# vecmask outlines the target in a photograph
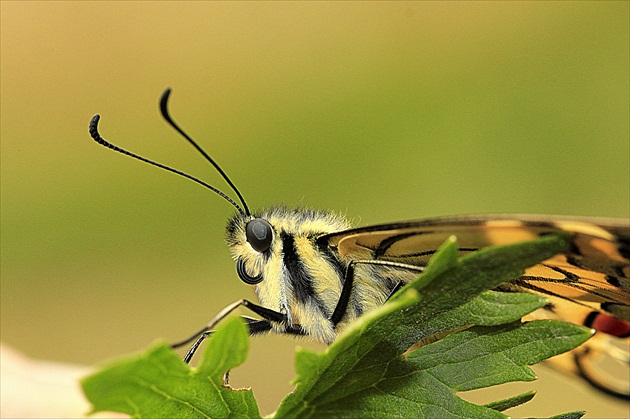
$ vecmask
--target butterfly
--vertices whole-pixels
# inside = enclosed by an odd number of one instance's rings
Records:
[[[626,397],[630,395],[628,380],[615,381],[602,372],[595,360],[602,357],[615,359],[628,372],[630,355],[627,350],[612,350],[617,342],[627,342],[630,335],[630,220],[522,215],[486,215],[454,216],[353,228],[345,218],[331,212],[278,206],[255,212],[250,211],[241,193],[214,160],[173,121],[167,106],[171,91],[167,88],[160,101],[161,116],[211,163],[238,197],[238,203],[220,190],[193,176],[127,151],[104,140],[98,132],[99,115],[93,116],[89,129],[91,137],[97,142],[118,152],[185,177],[210,189],[236,208],[237,212],[227,223],[226,238],[240,279],[254,288],[259,304],[244,299],[227,306],[199,332],[174,346],[179,347],[194,341],[184,359],[188,363],[198,347],[218,322],[239,306],[245,306],[260,318],[243,317],[252,336],[270,332],[309,337],[329,345],[348,324],[362,315],[384,304],[390,296],[421,273],[431,257],[448,237],[457,235],[460,256],[489,246],[521,242],[559,231],[572,232],[570,249],[526,270],[523,276],[500,287],[501,292],[525,291],[540,294],[549,299],[549,304],[534,315],[557,318],[599,330],[597,339],[576,353],[574,371],[604,390]]]

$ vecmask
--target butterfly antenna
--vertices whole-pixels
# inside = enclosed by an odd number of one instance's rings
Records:
[[[160,102],[160,110],[164,119],[194,147],[197,151],[203,155],[206,160],[210,162],[227,183],[237,195],[244,208],[246,215],[250,215],[249,209],[242,195],[227,175],[215,161],[187,134],[183,131],[170,115],[168,108],[168,101],[171,93],[171,89],[167,88],[162,95]]]
[[[250,215],[248,210],[243,210],[234,200],[218,189],[195,177],[181,171],[148,159],[123,149],[104,140],[98,131],[98,123],[101,115],[95,114],[91,120],[89,126],[89,133],[93,140],[102,145],[115,151],[128,156],[149,164],[174,173],[189,179],[211,190],[223,198],[237,209],[242,215]]]

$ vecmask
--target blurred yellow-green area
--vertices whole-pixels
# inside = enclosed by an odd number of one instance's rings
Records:
[[[157,103],[163,88],[172,87],[171,111],[177,121],[218,161],[243,193],[250,208],[286,203],[345,213],[357,226],[450,214],[511,212],[622,217],[629,217],[629,2],[370,2],[366,3],[46,2],[1,2],[1,340],[31,356],[87,364],[141,349],[156,339],[180,340],[201,327],[224,306],[240,298],[256,299],[250,288],[239,280],[223,239],[223,225],[234,209],[214,194],[192,182],[109,151],[91,141],[87,130],[90,117],[99,112],[101,135],[117,145],[202,178],[234,196],[214,170],[160,118]],[[322,347],[285,336],[253,338],[249,362],[231,373],[234,385],[252,386],[265,414],[271,412],[291,386],[294,346]],[[548,415],[574,409],[623,414],[628,405],[608,398],[591,399],[571,383],[545,388],[542,381],[524,385],[540,393],[521,415]]]

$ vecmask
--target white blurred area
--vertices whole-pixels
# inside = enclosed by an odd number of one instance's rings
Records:
[[[84,366],[73,364],[34,359],[24,355],[8,345],[0,344],[0,363],[1,367],[0,382],[0,417],[9,418],[124,418],[129,416],[123,414],[108,412],[101,412],[88,416],[91,407],[82,392],[79,381],[81,377],[88,375],[92,369]]]

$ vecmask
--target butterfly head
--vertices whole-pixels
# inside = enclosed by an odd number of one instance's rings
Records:
[[[237,214],[228,221],[226,232],[226,241],[237,264],[237,272],[241,280],[250,285],[256,285],[262,282],[267,275],[281,275],[280,266],[276,270],[270,267],[275,263],[283,262],[287,253],[283,247],[288,239],[314,243],[314,239],[320,235],[345,229],[349,226],[344,219],[335,214],[305,209],[288,209],[284,207],[275,207],[254,215]],[[275,272],[264,275],[267,269]]]
[[[226,229],[226,241],[233,258],[236,262],[236,268],[239,278],[248,285],[254,285],[257,296],[263,305],[272,309],[292,311],[300,278],[310,277],[313,270],[320,272],[328,268],[318,265],[323,262],[317,255],[318,250],[316,240],[321,235],[346,229],[350,226],[345,219],[334,213],[299,208],[273,207],[250,215],[237,213],[228,221]]]

